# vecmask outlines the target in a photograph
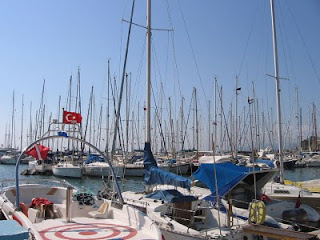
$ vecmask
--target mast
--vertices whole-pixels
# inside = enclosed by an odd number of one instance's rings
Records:
[[[33,132],[32,129],[32,100],[30,103],[30,110],[29,123],[29,127],[30,127],[28,136],[29,136],[27,143],[29,145],[32,141],[33,138],[32,137]]]
[[[195,86],[194,89],[194,98],[195,114],[195,130],[196,146],[196,155],[198,158],[199,144],[199,124],[198,117],[197,100],[197,92]]]
[[[223,135],[223,89],[221,85],[220,90],[220,152],[222,155],[224,150]]]
[[[68,111],[71,111],[71,102],[72,96],[71,98],[72,90],[72,76],[71,74],[69,81],[69,85],[68,100],[66,101],[70,101],[68,103]],[[68,138],[67,148],[68,152],[70,149],[70,141]],[[71,128],[70,124],[68,124],[68,130],[70,133],[71,129],[69,128]],[[41,133],[41,129],[40,132]],[[41,134],[39,135],[41,136]],[[72,150],[74,150],[73,148]],[[74,135],[73,136],[74,138]]]
[[[22,149],[23,143],[23,118],[24,104],[24,95],[22,95],[22,108],[21,123],[21,133],[20,146],[20,150],[23,151]]]
[[[296,99],[297,111],[296,115],[297,121],[297,127],[298,135],[297,133],[298,139],[297,138],[298,142],[297,140],[298,146],[299,155],[302,151],[301,146],[301,137],[300,132],[301,134],[300,127],[301,129],[300,120],[300,110],[299,103],[298,88],[296,88]]]
[[[171,99],[169,96],[169,124],[170,128],[171,142],[171,149],[172,155],[175,160],[176,156],[176,152],[175,143],[174,128],[173,130],[174,126],[172,116],[172,112]]]
[[[235,159],[237,159],[237,155],[238,147],[237,149],[238,143],[238,76],[236,76],[236,97],[235,106],[236,104],[235,109],[235,138],[234,155]]]
[[[214,96],[214,125],[213,123],[214,127],[214,143],[213,143],[215,147],[214,148],[214,155],[216,154],[217,140],[217,104],[216,100],[217,96],[217,81],[215,77],[214,82],[214,93],[215,91]]]
[[[147,55],[147,62],[146,91],[146,143],[151,143],[151,92],[151,0],[147,0]]]
[[[274,1],[270,0],[271,10],[272,22],[273,42],[274,63],[275,78],[276,86],[276,97],[277,103],[278,131],[278,137],[279,151],[280,171],[280,182],[283,183],[284,181],[283,174],[284,170],[283,161],[283,150],[282,137],[281,118],[281,114],[280,93],[280,86],[279,71],[278,62],[277,47],[276,26],[275,22]]]
[[[316,114],[316,110],[314,102],[313,103],[313,117],[314,133],[314,150],[312,151],[317,151],[317,129]]]
[[[184,138],[183,134],[184,126],[184,99],[182,96],[181,101],[181,131],[180,129],[181,135],[181,150],[184,155]]]
[[[208,149],[209,151],[212,145],[211,144],[211,136],[212,138],[211,133],[211,114],[210,109],[211,105],[210,107],[211,103],[209,99],[208,106]]]
[[[126,138],[125,151],[125,155],[126,163],[128,160],[128,156],[129,140],[129,101],[128,103],[129,99],[129,95],[128,82],[128,74],[126,74]]]
[[[137,117],[137,146],[140,151],[140,119],[139,117],[140,113],[139,109],[140,111],[140,102],[138,102]]]
[[[106,126],[106,144],[105,151],[108,155],[109,149],[109,128],[110,108],[110,64],[109,66],[110,62],[108,59],[108,63],[107,86],[107,107]]]
[[[10,144],[10,148],[13,148],[14,130],[14,107],[15,109],[14,104],[15,92],[13,92],[12,105],[12,114],[11,125],[11,129]]]
[[[126,51],[125,55],[123,68],[122,75],[122,79],[120,89],[118,106],[117,107],[115,123],[113,140],[111,154],[111,160],[112,160],[115,153],[116,144],[116,140],[117,138],[119,125],[120,113],[121,104],[122,100],[122,96],[125,78],[126,72],[127,59],[129,47],[131,30],[133,17],[133,14],[135,2],[134,0],[133,3],[131,11],[131,15],[128,33],[127,38]]]

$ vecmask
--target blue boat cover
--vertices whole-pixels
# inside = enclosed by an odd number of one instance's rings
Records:
[[[176,174],[159,169],[152,153],[150,143],[145,142],[144,155],[144,179],[146,183],[147,184],[151,185],[152,184],[159,184],[166,185],[164,184],[170,185],[177,186],[189,189],[190,191],[191,184],[191,180],[188,178],[183,177]]]
[[[94,162],[104,162],[104,158],[101,157],[95,154],[90,154],[90,155],[86,161],[85,163],[88,164]]]
[[[144,152],[144,170],[145,176],[147,175],[152,167],[157,167],[157,163],[155,159],[151,150],[151,144],[147,142],[145,143]]]
[[[254,161],[257,163],[263,163],[267,165],[271,168],[274,168],[275,166],[273,161],[271,160],[263,159],[259,159],[259,158]],[[250,157],[250,163],[253,163],[253,161]]]
[[[167,203],[174,203],[189,202],[197,200],[198,199],[194,196],[188,195],[186,196],[174,189],[170,189],[166,190],[159,190],[154,192],[147,195],[146,194],[146,198],[156,199],[159,200],[163,201]]]
[[[247,176],[252,169],[246,167],[238,166],[229,162],[222,163],[216,164],[216,171],[218,188],[218,192],[219,196],[224,196],[231,189]],[[214,175],[214,164],[201,164],[197,171],[193,175],[194,178],[200,181],[207,186],[210,190],[212,194],[216,194],[216,187]]]
[[[176,163],[176,160],[174,159],[170,159],[169,163],[172,164]]]
[[[17,221],[13,220],[4,220],[0,221],[0,240],[22,240],[29,239],[29,234],[28,230],[22,227]]]

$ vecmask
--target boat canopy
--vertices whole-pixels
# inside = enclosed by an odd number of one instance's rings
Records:
[[[216,194],[216,187],[214,175],[214,167],[216,166],[217,183],[218,187],[218,192],[220,196],[224,196],[228,192],[243,179],[247,176],[250,169],[246,167],[237,166],[229,162],[214,164],[201,164],[197,171],[193,174],[194,178],[200,181],[207,186],[210,190],[212,194]]]
[[[201,164],[197,171],[193,175],[194,178],[200,181],[207,186],[210,190],[212,194],[216,194],[216,187],[214,175],[214,167],[216,167],[216,174],[217,178],[218,192],[219,196],[223,196],[230,191],[235,187],[241,182],[245,184],[253,190],[254,182],[254,178],[253,176],[255,172],[256,178],[256,185],[258,190],[262,188],[274,175],[277,171],[277,169],[262,170],[256,166],[255,170],[251,167],[245,167],[236,165],[229,162],[224,163],[212,164]]]
[[[196,200],[198,199],[194,196],[188,195],[184,195],[178,191],[174,189],[169,189],[165,190],[159,190],[146,195],[146,198],[149,198],[163,201],[167,203],[172,203],[191,202]]]
[[[144,154],[144,179],[146,183],[147,184],[151,185],[152,184],[171,185],[189,189],[190,191],[191,183],[191,179],[180,176],[176,174],[159,169],[152,153],[150,143],[145,143]]]
[[[88,158],[85,163],[87,164],[95,162],[104,162],[104,158],[103,158],[98,155],[94,154],[90,154],[90,156]]]

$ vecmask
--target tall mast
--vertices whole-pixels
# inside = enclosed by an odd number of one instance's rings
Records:
[[[235,138],[234,155],[235,159],[237,159],[238,145],[238,91],[242,88],[238,88],[238,76],[236,76],[236,101],[235,105],[236,103],[235,110]]]
[[[316,110],[314,102],[313,103],[313,116],[314,132],[314,151],[317,151],[317,137],[318,139],[317,134],[317,129],[316,114]]]
[[[150,126],[151,120],[151,0],[147,0],[147,63],[146,90],[146,141],[147,143],[151,143],[151,124]]]
[[[198,124],[199,125],[198,117],[197,100],[197,92],[195,87],[193,88],[194,100],[195,114],[194,123],[195,133],[194,131],[195,137],[194,135],[196,142],[196,155],[198,158],[199,142],[199,128]]]
[[[30,116],[29,122],[30,120],[29,126],[30,124],[29,135],[29,136],[27,144],[29,145],[32,141],[33,138],[32,137],[33,132],[32,127],[32,102],[30,102],[30,114],[29,118]]]
[[[183,154],[184,146],[184,137],[183,133],[184,129],[184,99],[182,96],[181,101],[181,131],[180,129],[181,135],[181,150]]]
[[[275,18],[274,5],[274,1],[270,0],[271,10],[272,22],[273,42],[274,63],[275,78],[276,86],[276,97],[277,103],[278,131],[278,137],[279,151],[280,171],[280,182],[283,183],[284,181],[283,174],[284,170],[283,161],[283,152],[282,137],[281,118],[281,114],[280,93],[280,88],[279,69],[278,65],[277,46],[276,29]]]
[[[221,88],[220,92],[221,96],[220,94],[220,152],[222,155],[224,150],[223,135],[223,126],[222,128],[223,124],[223,89],[221,85],[220,90]]]
[[[23,140],[23,118],[24,104],[24,95],[22,95],[22,108],[21,123],[21,134],[20,145],[20,149],[22,152]]]
[[[302,108],[300,107],[299,117],[300,123],[300,149],[302,153],[302,144],[301,146],[302,140]]]
[[[105,151],[108,155],[109,149],[109,128],[110,108],[110,61],[108,60],[107,78],[107,106],[106,126],[106,144]]]
[[[209,151],[212,146],[211,143],[211,114],[210,110],[211,106],[210,107],[211,103],[209,99],[208,106],[208,149]]]
[[[140,151],[140,119],[139,117],[140,113],[139,109],[140,111],[140,102],[138,102],[137,117],[137,146]]]
[[[121,85],[120,87],[119,100],[116,113],[115,125],[114,130],[114,134],[112,146],[111,155],[111,160],[112,160],[115,153],[116,143],[116,141],[118,133],[119,123],[120,115],[120,111],[122,99],[122,95],[123,91],[124,83],[126,72],[126,68],[128,52],[130,40],[130,36],[132,24],[135,1],[133,1],[131,13],[131,15],[129,27],[127,38],[126,50],[125,55],[123,68],[122,75]]]
[[[217,104],[216,100],[217,96],[217,81],[215,77],[214,82],[214,92],[215,90],[214,97],[214,147],[215,145],[214,150],[214,155],[216,154],[217,138]]]
[[[298,135],[297,133],[298,139],[297,144],[298,142],[298,148],[299,154],[302,152],[301,147],[301,140],[300,131],[301,133],[300,128],[301,128],[300,121],[300,110],[299,103],[298,88],[296,88],[296,99],[297,111],[296,115],[297,121],[297,127]]]
[[[129,112],[128,95],[128,74],[126,74],[125,82],[126,86],[126,141],[124,149],[125,147],[125,158],[127,162],[128,159],[128,154],[129,138]]]
[[[15,108],[14,104],[15,92],[13,92],[12,105],[12,113],[11,128],[11,132],[10,141],[11,139],[10,144],[10,148],[14,148],[13,147],[14,140],[13,142],[14,136],[14,108]]]

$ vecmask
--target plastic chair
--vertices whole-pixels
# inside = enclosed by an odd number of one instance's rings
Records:
[[[108,202],[104,202],[99,208],[97,211],[91,211],[88,213],[91,217],[96,218],[107,218],[108,216],[108,212],[109,206]]]

